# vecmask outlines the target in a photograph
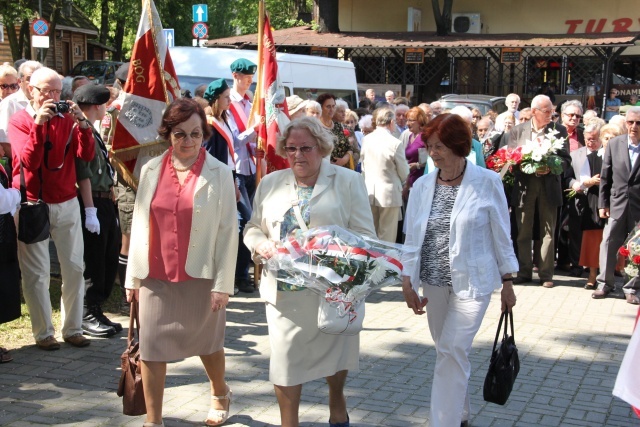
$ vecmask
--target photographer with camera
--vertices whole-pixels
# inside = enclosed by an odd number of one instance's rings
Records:
[[[62,336],[65,342],[77,347],[87,346],[91,343],[82,335],[82,326],[84,291],[83,262],[84,247],[80,211],[76,191],[76,175],[75,158],[90,162],[95,156],[94,141],[91,128],[79,107],[74,102],[59,102],[62,83],[57,71],[44,67],[35,71],[31,76],[28,88],[32,98],[25,109],[13,115],[9,122],[8,133],[13,149],[13,187],[19,190],[23,172],[28,202],[36,203],[40,198],[46,203],[48,210],[50,233],[55,243],[64,285],[62,289]],[[55,337],[49,291],[50,271],[49,237],[36,243],[18,242],[18,257],[23,279],[23,293],[30,313],[33,334],[38,348],[45,350],[56,350],[61,347]]]

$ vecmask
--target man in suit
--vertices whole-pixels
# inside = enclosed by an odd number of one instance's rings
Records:
[[[515,170],[515,178],[511,204],[515,208],[518,233],[517,243],[518,249],[519,271],[513,283],[518,284],[530,282],[532,278],[533,263],[532,258],[532,237],[534,218],[537,209],[539,214],[540,234],[542,240],[541,257],[539,268],[540,283],[546,288],[553,288],[554,258],[554,231],[556,226],[558,207],[562,206],[563,200],[563,178],[568,186],[569,171],[571,161],[568,142],[565,140],[564,148],[556,153],[563,159],[565,173],[558,175],[551,174],[548,168],[539,170],[534,174],[525,174],[519,170]],[[556,138],[567,138],[567,132],[563,125],[551,123],[551,118],[554,110],[551,100],[545,94],[534,97],[531,104],[532,114],[532,120],[518,125],[511,129],[504,140],[503,145],[513,148],[525,145],[527,140],[533,140],[539,137],[544,137],[548,130],[553,129],[559,132]]]
[[[396,242],[398,224],[402,203],[402,184],[408,176],[409,168],[401,141],[394,137],[392,133],[395,128],[395,112],[390,108],[384,108],[379,110],[376,116],[376,129],[363,140],[361,155],[362,171],[367,189],[377,235],[379,239],[394,243]]]
[[[608,219],[600,249],[600,273],[597,278],[598,290],[593,292],[592,298],[597,299],[605,298],[614,288],[614,273],[618,251],[628,235],[640,218],[640,162],[638,158],[640,154],[640,107],[633,107],[627,111],[626,124],[629,134],[619,136],[610,140],[605,151],[600,179],[599,208],[600,217]],[[640,301],[638,294],[640,287],[637,280],[633,279],[622,287],[628,303],[638,305]]]

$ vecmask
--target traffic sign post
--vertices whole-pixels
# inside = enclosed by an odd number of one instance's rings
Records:
[[[194,5],[193,6],[193,21],[194,23],[203,22],[207,22],[208,20],[208,5],[206,4],[196,4]]]
[[[192,26],[192,34],[194,38],[199,39],[207,38],[208,36],[208,25],[199,21]]]
[[[166,46],[169,47],[174,47],[175,45],[175,34],[174,29],[170,28],[172,29],[163,29],[163,33],[165,40]]]

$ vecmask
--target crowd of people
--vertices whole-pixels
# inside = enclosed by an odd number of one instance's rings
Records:
[[[535,271],[543,288],[552,288],[557,267],[579,276],[588,268],[585,286],[596,300],[611,294],[620,265],[617,250],[640,218],[639,107],[631,106],[621,120],[612,116],[606,124],[573,100],[556,107],[547,95],[534,96],[529,109],[519,109],[520,96],[510,93],[502,115],[461,106],[445,112],[439,102],[411,106],[409,100],[389,90],[380,102],[372,88],[356,108],[329,92],[308,100],[292,94],[286,101],[291,120],[282,131],[274,151],[288,167],[266,174],[258,184],[256,174],[265,167],[258,152],[257,129],[250,126],[252,99],[250,89],[257,66],[244,58],[231,63],[232,86],[223,78],[197,88],[193,98],[178,98],[164,110],[157,137],[169,147],[143,164],[138,181],[129,180],[117,168],[110,150],[128,71],[126,64],[118,72],[115,88],[92,84],[82,76],[72,79],[66,89],[59,73],[34,61],[0,66],[0,153],[7,159],[0,168],[0,262],[4,279],[0,291],[0,323],[20,317],[20,285],[30,314],[34,341],[41,350],[59,350],[49,294],[49,239],[54,239],[62,274],[62,339],[73,347],[87,347],[91,341],[84,336],[112,337],[123,329],[104,314],[102,307],[119,281],[123,298],[122,309],[126,314],[131,303],[139,304],[141,369],[147,412],[144,427],[161,426],[167,362],[199,355],[211,384],[211,405],[204,424],[216,426],[227,421],[233,393],[226,381],[224,351],[226,308],[232,295],[256,290],[248,272],[251,264],[265,262],[278,252],[278,243],[293,231],[335,224],[360,235],[418,248],[418,257],[404,259],[402,291],[408,308],[418,315],[425,314],[437,353],[432,387],[430,424],[434,426],[468,425],[469,411],[470,350],[494,291],[500,290],[501,309],[510,311],[516,303],[514,285],[531,283]],[[263,269],[258,290],[264,300],[271,348],[269,379],[273,384],[283,426],[298,426],[302,384],[325,377],[328,386],[330,427],[348,427],[350,422],[344,388],[349,371],[358,370],[359,335],[330,335],[317,329],[318,297],[309,290],[284,282],[280,273]],[[562,174],[541,167],[532,175],[515,168],[513,187],[504,186],[499,174],[487,169],[487,159],[502,147],[517,148],[552,129],[565,141],[557,153],[562,163]],[[39,205],[49,221],[44,237],[26,238],[20,231],[28,207]],[[632,279],[623,286],[627,303],[638,304],[639,285]],[[2,347],[0,362],[12,361],[11,353]]]

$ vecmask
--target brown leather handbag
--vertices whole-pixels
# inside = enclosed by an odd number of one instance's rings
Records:
[[[139,328],[138,305],[138,301],[132,301],[130,311],[130,319],[128,335],[128,344],[126,349],[121,356],[121,366],[122,372],[119,383],[117,395],[123,398],[123,414],[133,416],[147,414],[141,374],[139,343],[135,340],[134,325],[139,338]]]

